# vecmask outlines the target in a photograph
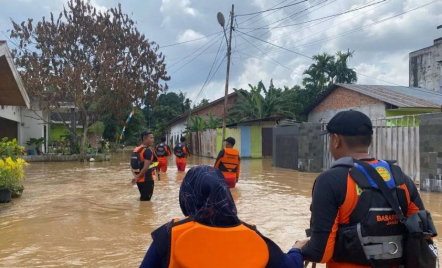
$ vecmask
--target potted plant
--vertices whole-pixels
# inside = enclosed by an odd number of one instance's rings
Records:
[[[30,139],[26,144],[29,146],[33,146],[36,151],[37,155],[41,155],[41,150],[40,152],[41,147],[45,142],[45,137],[44,139],[43,137],[38,139],[34,138],[30,138]]]
[[[0,143],[0,203],[5,203],[10,201],[12,196],[19,197],[23,191],[23,186],[21,182],[24,178],[24,174],[23,167],[28,164],[22,159],[15,157],[18,155],[22,155],[24,151],[24,148],[20,146],[16,140],[9,141],[4,137]]]

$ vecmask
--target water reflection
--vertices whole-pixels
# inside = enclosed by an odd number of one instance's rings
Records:
[[[177,171],[172,160],[167,174],[161,174],[161,181],[156,181],[152,202],[138,202],[138,190],[129,184],[131,177],[128,167],[128,160],[130,156],[127,152],[116,157],[109,163],[32,163],[28,169],[25,184],[26,189],[22,198],[14,200],[14,204],[0,205],[0,262],[2,267],[61,267],[68,266],[91,267],[137,267],[151,241],[150,233],[156,228],[173,218],[182,216],[178,201],[179,188],[185,173]],[[304,231],[308,226],[310,214],[309,209],[312,185],[316,175],[272,167],[269,159],[263,160],[243,160],[240,182],[232,191],[241,219],[257,224],[260,231],[278,243],[284,250],[288,250],[296,240],[305,237]],[[441,213],[442,195],[433,193],[422,193],[423,202],[431,212],[439,230],[442,230],[442,217]],[[188,166],[199,164],[214,164],[214,159],[191,157]],[[437,239],[439,246],[441,240]]]

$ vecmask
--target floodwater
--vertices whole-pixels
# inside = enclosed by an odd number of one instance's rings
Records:
[[[130,185],[131,174],[128,168],[128,160],[131,156],[128,152],[113,156],[112,162],[94,163],[33,163],[27,168],[24,193],[21,199],[14,199],[13,204],[0,204],[0,267],[138,267],[151,241],[150,233],[158,227],[176,217],[182,217],[178,202],[178,190],[185,173],[178,172],[170,160],[168,173],[161,175],[161,181],[155,181],[155,189],[152,202],[138,202],[139,194],[136,188]],[[311,197],[311,188],[317,174],[299,173],[295,171],[272,167],[269,159],[261,160],[243,160],[240,182],[232,191],[241,219],[256,224],[262,233],[275,241],[285,251],[289,250],[296,240],[304,239],[309,222],[309,208]],[[426,206],[430,210],[437,225],[438,230],[442,232],[442,217],[441,212],[442,194],[430,193],[421,193]],[[190,157],[188,166],[214,163],[213,159],[197,157]],[[438,237],[437,242],[440,246],[442,240]]]

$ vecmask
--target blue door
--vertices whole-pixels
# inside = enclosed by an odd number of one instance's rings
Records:
[[[241,126],[239,127],[241,130],[241,156],[244,157],[251,157],[250,143],[251,137],[251,133],[250,126]]]

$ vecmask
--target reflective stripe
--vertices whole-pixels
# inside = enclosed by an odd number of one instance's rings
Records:
[[[369,211],[395,211],[391,208],[370,208]]]

